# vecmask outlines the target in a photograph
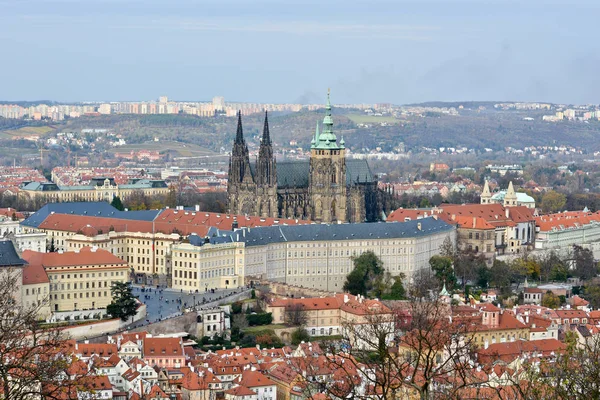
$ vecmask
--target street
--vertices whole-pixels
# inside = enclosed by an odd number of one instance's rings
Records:
[[[214,293],[209,292],[205,293],[195,293],[183,292],[169,288],[159,289],[147,287],[142,293],[142,285],[133,285],[133,294],[143,303],[147,305],[147,320],[154,322],[178,315],[182,312],[182,307],[190,308],[194,305],[202,306],[202,304],[222,298],[236,292],[238,293],[245,289],[241,288],[215,291]]]

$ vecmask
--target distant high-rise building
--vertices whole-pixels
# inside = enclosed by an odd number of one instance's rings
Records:
[[[168,103],[168,97],[166,96],[160,96],[159,99],[159,103],[166,104],[164,103]]]
[[[214,96],[212,102],[213,102],[213,106],[215,111],[223,111],[225,108],[225,101],[223,96]]]
[[[99,105],[98,112],[101,114],[111,114],[111,105],[107,103],[106,103]]]

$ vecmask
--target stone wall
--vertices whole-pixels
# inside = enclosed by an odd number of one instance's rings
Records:
[[[114,333],[126,327],[131,324],[131,320],[126,321],[122,321],[119,319],[113,319],[97,322],[93,322],[88,324],[75,326],[62,329],[63,333],[69,338],[78,340],[85,339],[89,339],[97,337],[102,337],[106,338],[106,334]],[[146,318],[146,305],[142,304],[138,309],[136,314],[133,319],[134,324]],[[106,343],[105,339],[102,343]]]
[[[193,311],[194,312],[189,312],[179,316],[142,326],[133,329],[129,329],[129,332],[148,332],[154,335],[156,335],[179,332],[186,332],[191,335],[197,335],[197,312]]]
[[[312,297],[331,296],[335,293],[322,290],[301,287],[278,282],[265,281],[256,281],[253,283],[257,286],[269,286],[271,293],[278,296],[287,297],[296,297],[294,298],[305,297],[309,298]]]

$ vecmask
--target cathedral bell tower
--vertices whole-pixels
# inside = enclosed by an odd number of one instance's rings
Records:
[[[247,214],[254,215],[256,207],[256,201],[255,197],[256,191],[256,186],[252,174],[249,161],[249,153],[248,148],[243,136],[241,110],[238,114],[238,122],[236,136],[233,146],[229,162],[228,182],[227,193],[227,208],[229,213],[238,214]]]
[[[257,215],[264,217],[278,218],[277,195],[277,187],[276,164],[273,153],[272,143],[270,137],[267,112],[265,112],[265,118],[263,132],[256,166],[257,202]]]
[[[345,149],[343,137],[339,144],[333,130],[333,121],[331,113],[330,93],[328,91],[325,117],[322,124],[322,132],[320,132],[318,123],[314,137],[311,142],[310,170],[309,175],[309,199],[312,211],[311,219],[318,222],[335,222],[339,221],[346,222],[347,218],[347,195]]]

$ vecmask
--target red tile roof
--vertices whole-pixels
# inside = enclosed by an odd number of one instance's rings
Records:
[[[179,357],[183,356],[183,348],[180,338],[145,338],[143,346],[143,358],[152,357]]]
[[[77,252],[64,252],[40,253],[29,250],[23,252],[22,256],[26,261],[33,260],[37,261],[37,257],[41,254],[41,265],[46,268],[54,267],[75,266],[98,265],[115,265],[126,266],[126,262],[106,250],[100,249],[93,249],[89,247],[83,247]]]
[[[80,354],[83,356],[88,356],[97,355],[101,357],[109,357],[113,355],[118,353],[118,350],[116,344],[102,343],[77,343],[77,349],[73,350],[76,354]]]
[[[13,208],[0,208],[0,216],[5,216],[11,218],[13,217],[13,214],[20,220],[24,219],[24,215],[20,212]]]
[[[579,211],[568,212],[544,215],[536,217],[536,226],[538,226],[542,232],[550,231],[554,228],[559,229],[564,229],[576,227],[589,224],[593,221],[600,221],[600,211],[595,213]]]
[[[45,283],[49,283],[49,280],[45,270],[42,264],[42,260],[44,253],[30,252],[31,255],[29,259],[25,260],[29,263],[25,267],[23,271],[23,279],[22,281],[23,285],[29,285]],[[25,253],[23,253],[23,257],[25,257]]]
[[[236,387],[225,391],[225,394],[228,394],[234,396],[255,396],[258,394],[247,387],[243,386],[238,386]]]
[[[146,233],[159,232],[165,234],[178,233],[182,235],[196,234],[205,237],[211,227],[226,230],[233,230],[233,221],[237,221],[238,227],[251,227],[279,225],[289,225],[310,224],[311,222],[306,220],[266,218],[251,216],[201,212],[169,209],[163,211],[153,221],[141,221],[112,218],[63,214],[51,214],[39,225],[39,229],[54,230],[81,233],[87,236],[93,236],[113,230],[117,232],[137,232]]]
[[[249,388],[269,386],[275,385],[275,383],[267,376],[261,373],[261,372],[249,370],[245,370],[242,375],[240,382],[240,385],[245,386]]]
[[[509,363],[511,362],[521,355],[527,353],[541,353],[541,357],[547,357],[565,350],[566,346],[565,344],[556,339],[541,339],[543,340],[527,341],[520,341],[492,344],[486,349],[482,349],[478,351],[481,362],[492,362],[496,360],[502,360]]]

